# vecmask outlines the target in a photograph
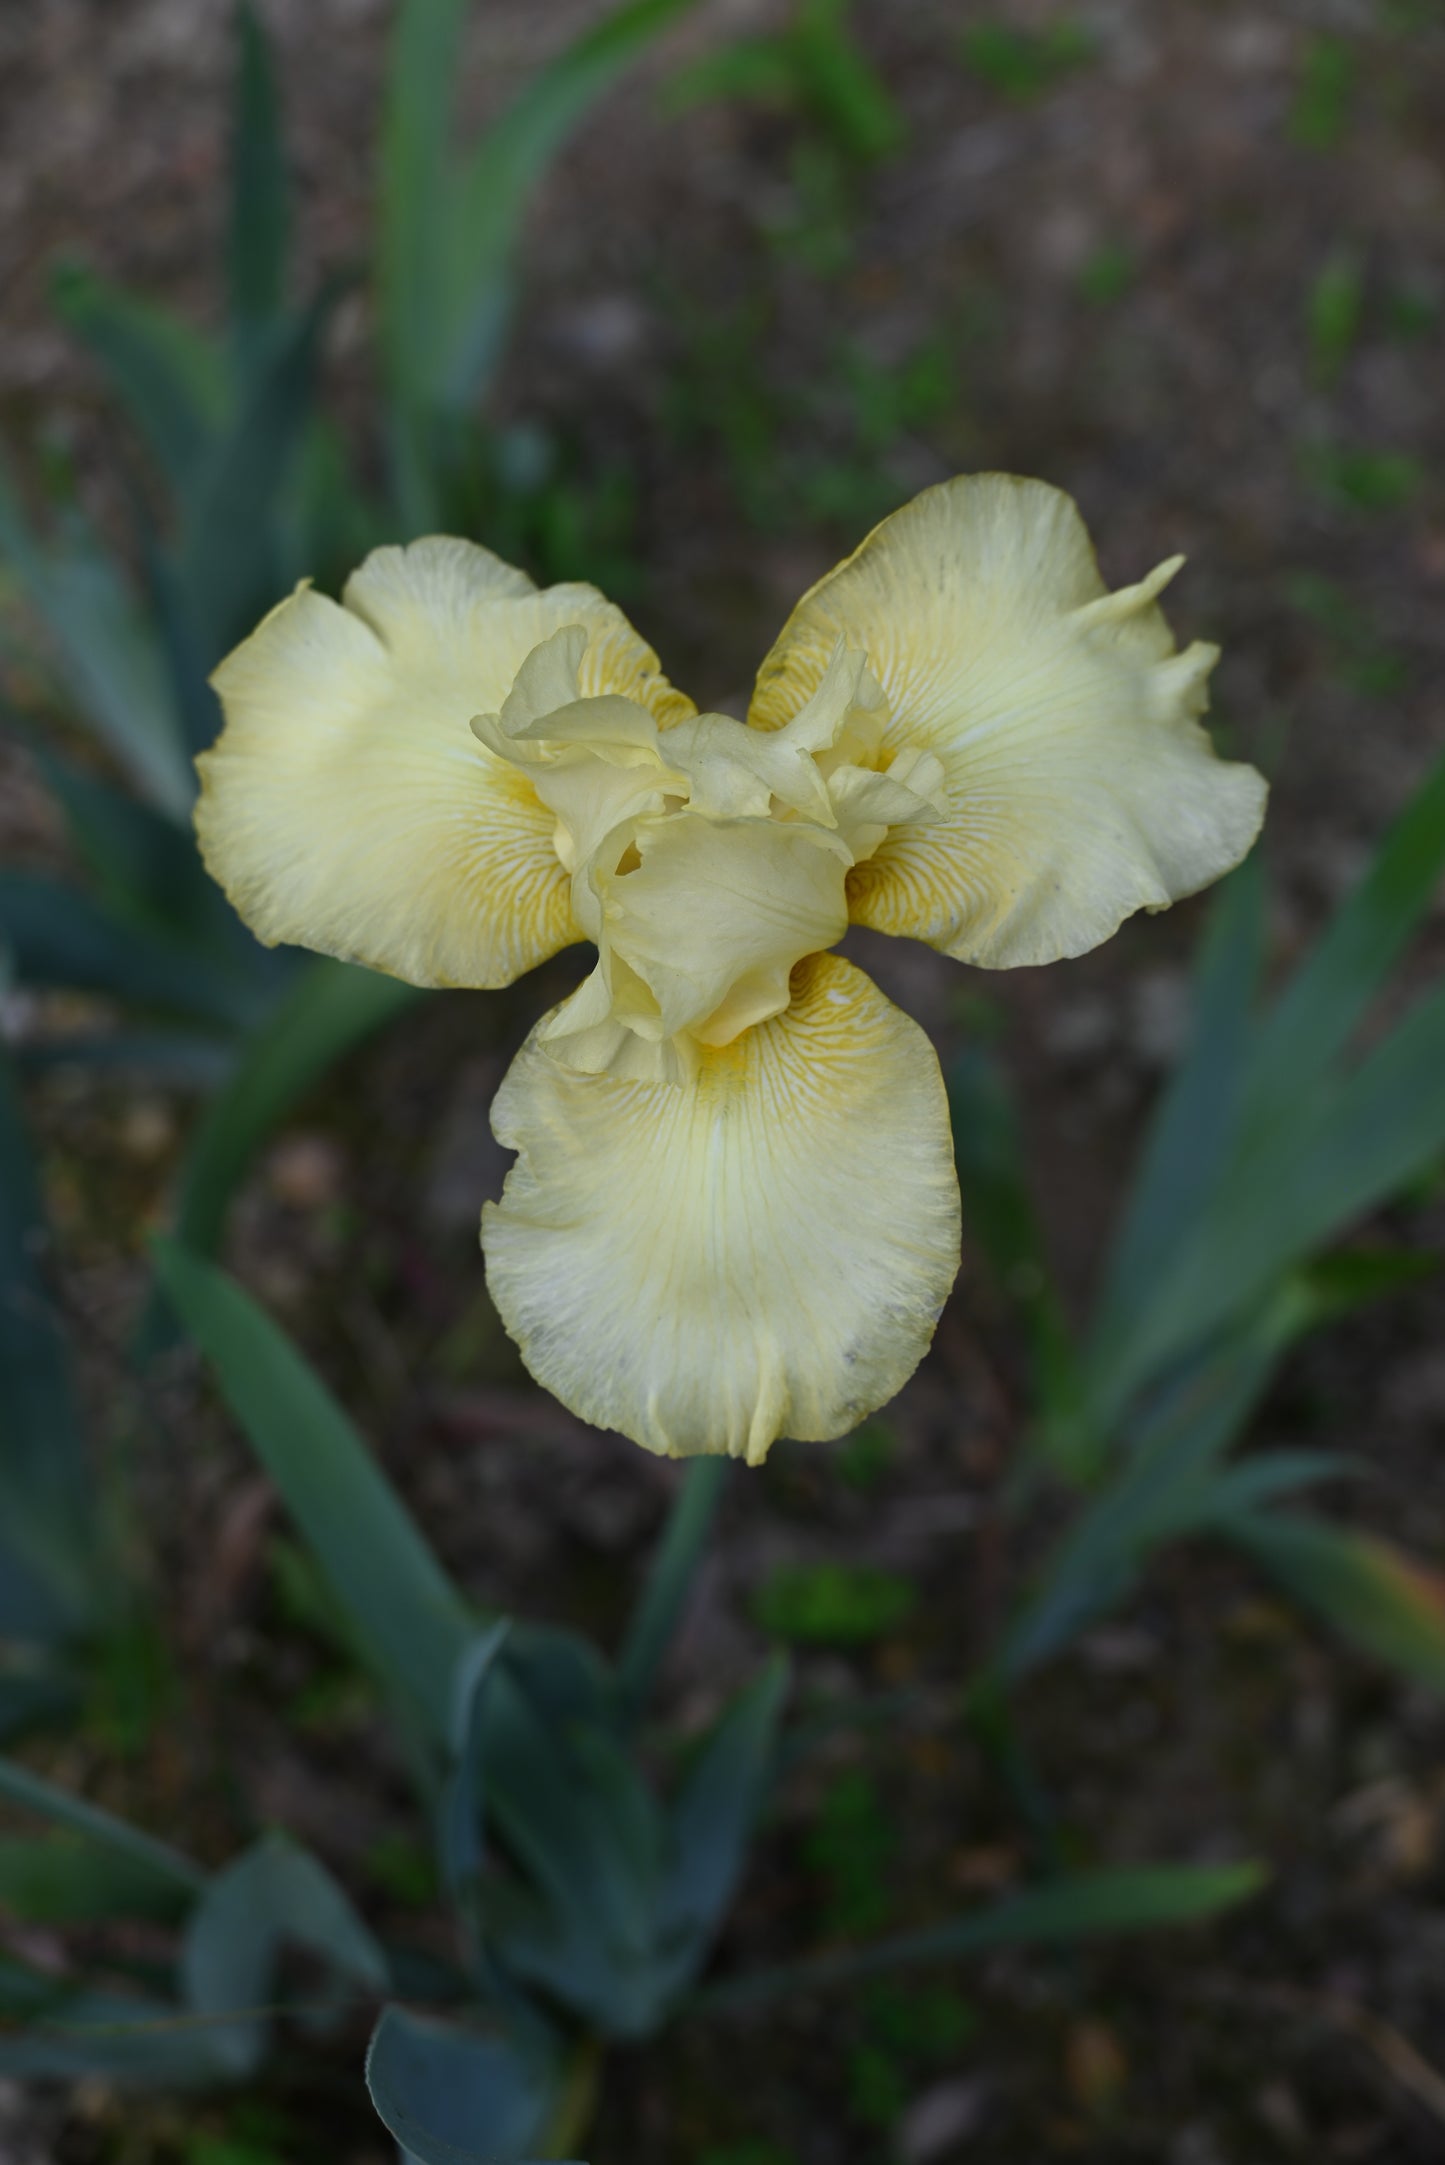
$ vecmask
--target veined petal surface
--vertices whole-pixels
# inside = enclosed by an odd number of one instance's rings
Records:
[[[859,971],[834,956],[817,956],[795,972],[790,1007],[719,1049],[703,1049],[696,1075],[683,1087],[579,1074],[553,1059],[534,1033],[506,1076],[492,1111],[496,1137],[519,1154],[499,1202],[483,1212],[483,1241],[491,1296],[534,1377],[582,1418],[666,1455],[726,1453],[758,1463],[779,1434],[817,1441],[841,1435],[900,1388],[924,1354],[959,1263],[959,1202],[943,1081],[928,1038]]]
[[[196,826],[207,865],[263,942],[292,941],[426,985],[500,986],[578,937],[567,876],[553,845],[554,820],[523,773],[476,740],[470,718],[502,707],[528,654],[563,626],[579,625],[586,636],[577,679],[582,695],[622,694],[667,721],[694,711],[661,674],[656,657],[617,609],[592,587],[574,584],[538,590],[527,576],[471,542],[434,538],[374,552],[347,584],[340,605],[304,586],[278,606],[214,674],[227,723],[215,746],[197,762],[203,781]]]
[[[898,827],[849,878],[852,915],[882,931],[920,937],[960,959],[994,967],[1047,962],[1095,947],[1137,908],[1159,909],[1209,883],[1246,855],[1262,820],[1266,785],[1251,767],[1219,761],[1198,722],[1216,649],[1197,643],[1180,654],[1155,598],[1180,561],[1175,559],[1134,588],[1107,593],[1083,521],[1070,498],[1044,483],[988,474],[942,483],[891,516],[801,601],[760,670],[749,720],[766,729],[784,728],[820,685],[840,637],[865,652],[889,704],[884,752],[912,747],[935,753],[943,768],[947,815]]]

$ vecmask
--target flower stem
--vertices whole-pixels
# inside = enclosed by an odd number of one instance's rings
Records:
[[[635,1722],[644,1709],[674,1633],[711,1528],[727,1470],[727,1460],[717,1457],[692,1460],[683,1475],[639,1600],[630,1619],[617,1665],[619,1705],[626,1721]]]

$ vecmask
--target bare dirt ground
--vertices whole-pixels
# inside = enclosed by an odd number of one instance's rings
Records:
[[[1274,960],[1281,969],[1313,933],[1445,739],[1445,28],[1437,9],[1351,0],[1079,0],[1073,61],[1013,93],[966,55],[980,23],[1046,33],[1054,7],[859,3],[855,27],[906,125],[876,170],[809,162],[807,120],[734,100],[672,110],[675,71],[785,13],[741,0],[707,0],[577,138],[537,207],[500,417],[552,431],[579,475],[625,501],[626,529],[597,567],[699,702],[735,709],[790,602],[891,503],[954,470],[1039,473],[1076,494],[1116,582],[1187,551],[1172,617],[1181,635],[1218,638],[1220,734],[1270,768]],[[1069,1958],[1014,1954],[887,1997],[804,2003],[751,2028],[699,2022],[612,2067],[589,2157],[711,2165],[1058,2158],[1224,2165],[1321,2158],[1425,2165],[1445,2148],[1445,1719],[1439,1701],[1339,1652],[1226,1560],[1187,1554],[1030,1692],[1024,1718],[1068,1855],[1099,1861],[1260,1856],[1270,1891],[1224,1925]],[[316,1358],[377,1443],[454,1571],[478,1598],[615,1635],[672,1480],[628,1444],[587,1434],[529,1386],[486,1306],[475,1245],[476,1208],[502,1172],[485,1107],[512,1049],[573,966],[566,960],[506,995],[440,997],[334,1079],[272,1151],[239,1207],[230,1260]],[[996,1501],[1023,1423],[1018,1351],[968,1261],[933,1355],[886,1419],[891,1448],[871,1487],[840,1480],[826,1449],[781,1445],[763,1474],[736,1476],[673,1677],[680,1714],[695,1719],[760,1655],[750,1598],[779,1562],[837,1557],[907,1574],[921,1594],[910,1620],[863,1653],[804,1656],[803,1697],[918,1687],[901,1736],[844,1730],[782,1796],[722,1960],[776,1960],[840,1934],[921,1923],[1013,1882],[1028,1864],[1029,1833],[956,1719],[956,1692],[1034,1551],[1005,1553]],[[180,1640],[180,1702],[119,1776],[83,1737],[59,1770],[219,1856],[249,1821],[275,1819],[319,1846],[380,1915],[406,1918],[403,1796],[370,1714],[312,1627],[265,1493],[187,1372],[168,1396],[170,1440],[136,1438],[155,1579]],[[69,251],[208,318],[216,311],[228,9],[211,0],[14,0],[0,14],[0,435],[19,447],[59,430],[103,505],[114,451],[94,376],[48,315],[47,266]],[[872,940],[858,952],[950,1054],[991,1006],[1020,1088],[1041,1205],[1069,1302],[1083,1306],[1151,1093],[1178,1044],[1197,907],[1136,923],[1085,961],[996,980]],[[1445,1567],[1445,1353],[1438,1286],[1427,1284],[1297,1354],[1260,1420],[1260,1435],[1360,1453],[1373,1469],[1348,1508]],[[11,2165],[240,2165],[385,2155],[358,2089],[356,2039],[322,2065],[286,2061],[256,2119],[86,2090],[65,2101],[0,2101],[0,2159]],[[78,1301],[118,1340],[188,1108],[59,1075],[35,1096]],[[283,59],[308,266],[363,252],[387,7],[373,0],[268,7]],[[597,6],[479,6],[463,108],[490,112]],[[369,333],[361,301],[343,311],[328,364],[338,412],[365,414]],[[1343,337],[1322,320],[1321,276],[1339,268],[1356,301]],[[1411,1243],[1445,1243],[1439,1199],[1400,1219]],[[35,808],[6,822],[16,852],[50,846]],[[1418,968],[1445,961],[1438,913]]]

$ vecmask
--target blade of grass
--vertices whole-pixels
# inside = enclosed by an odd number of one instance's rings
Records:
[[[1189,1531],[1207,1517],[1219,1459],[1236,1440],[1264,1393],[1282,1355],[1310,1322],[1292,1285],[1279,1288],[1242,1329],[1168,1383],[1133,1433],[1130,1452],[1108,1485],[1093,1498],[1064,1537],[1004,1636],[997,1658],[999,1673],[1013,1681],[1054,1656],[1125,1595],[1152,1549]]]
[[[231,143],[231,195],[228,260],[232,336],[242,373],[247,370],[258,345],[283,309],[290,238],[290,203],[276,70],[263,24],[250,0],[243,0],[236,13],[237,54],[233,91]]]
[[[1220,1866],[1158,1866],[1107,1868],[1082,1872],[1012,1896],[964,1917],[852,1951],[840,1952],[731,1979],[700,1996],[699,2011],[742,2014],[807,1992],[844,1987],[896,1968],[953,1961],[1008,1946],[1038,1944],[1060,1945],[1204,1920],[1255,1895],[1267,1877],[1257,1863]]]
[[[183,492],[202,462],[220,424],[226,402],[224,378],[217,356],[203,339],[172,313],[125,291],[79,263],[61,263],[52,274],[51,291],[56,310],[72,333],[89,347],[105,369],[112,386],[174,491]]]
[[[1296,1600],[1319,1616],[1337,1632],[1380,1661],[1445,1692],[1445,1581],[1378,1536],[1284,1514],[1246,1511],[1220,1519],[1220,1531],[1245,1552]]]
[[[1243,1155],[1213,1197],[1189,1244],[1161,1276],[1147,1309],[1139,1315],[1109,1381],[1118,1402],[1184,1347],[1201,1341],[1259,1300],[1277,1277],[1394,1195],[1445,1149],[1445,992],[1444,987],[1420,1001],[1388,1038],[1343,1079],[1321,1081],[1296,1103],[1291,1120]]]
[[[1232,1141],[1251,1036],[1251,1009],[1262,959],[1264,882],[1258,862],[1251,857],[1224,883],[1214,904],[1196,972],[1189,1049],[1159,1102],[1113,1247],[1101,1300],[1091,1332],[1090,1367],[1095,1377],[1108,1363],[1110,1345],[1129,1329],[1131,1317],[1172,1249],[1187,1235],[1215,1181]]]
[[[66,1835],[34,1838],[14,1837],[0,1839],[0,1912],[25,1924],[82,1924],[120,1917],[153,1917],[172,1922],[192,1898],[192,1890],[170,1874],[156,1872],[153,1863],[85,1838]]]
[[[276,325],[258,353],[247,392],[231,428],[221,438],[190,489],[176,559],[180,589],[199,651],[210,665],[248,631],[274,600],[281,496],[302,442],[311,406],[320,336],[346,280],[333,278],[306,309]]]
[[[507,306],[506,282],[531,200],[547,169],[573,130],[631,63],[674,20],[696,0],[630,0],[581,35],[533,78],[510,108],[483,135],[461,172],[456,212],[447,229],[448,251],[445,267],[446,328],[437,387],[446,405],[461,408],[473,400],[492,359]]]
[[[1077,1399],[1077,1377],[1074,1350],[1054,1283],[1026,1171],[1026,1152],[1014,1105],[998,1058],[987,1046],[975,1045],[949,1069],[948,1084],[956,1163],[969,1238],[978,1246],[1000,1291],[1018,1310],[1026,1337],[1041,1422],[1038,1440],[1068,1478],[1078,1472],[1071,1443]]]
[[[120,2087],[208,2087],[225,2077],[227,2070],[217,2055],[209,2028],[198,2027],[177,2004],[120,1992],[84,1990],[50,2002],[42,2015],[29,2018],[19,2036],[0,2035],[0,2077],[71,2082],[97,2078]]]
[[[396,15],[388,62],[380,142],[378,249],[378,320],[390,405],[394,486],[405,522],[416,531],[434,522],[435,512],[423,440],[434,389],[433,368],[444,339],[445,238],[453,213],[449,140],[466,0],[404,0]]]
[[[344,1054],[422,997],[417,989],[398,980],[323,957],[304,962],[270,1019],[245,1046],[227,1084],[208,1106],[182,1170],[176,1217],[176,1235],[188,1249],[204,1256],[216,1253],[230,1204],[258,1149],[307,1090]]]
[[[694,1459],[682,1472],[664,1534],[651,1561],[642,1594],[629,1621],[617,1665],[618,1706],[625,1720],[635,1721],[641,1717],[675,1632],[709,1536],[727,1474],[728,1460],[717,1457]]]
[[[48,639],[48,650],[66,689],[90,727],[127,770],[146,798],[179,818],[187,818],[194,795],[194,777],[172,713],[161,659],[115,568],[78,515],[72,514],[52,546],[42,546],[31,532],[10,474],[0,461],[0,548]]]
[[[200,953],[126,918],[92,896],[39,875],[0,873],[0,947],[8,951],[16,979],[29,986],[94,992],[122,1002],[228,1029],[242,1028],[254,1019],[260,990],[256,974],[243,967],[222,968],[214,954]]]
[[[43,1275],[49,1234],[37,1173],[37,1163],[11,1061],[0,1047],[0,1372],[6,1381],[0,1413],[0,1473],[7,1488],[24,1493],[79,1536],[87,1477],[84,1446],[66,1339]]]
[[[60,804],[73,840],[109,909],[196,949],[211,949],[234,964],[239,954],[260,959],[261,953],[202,866],[191,832],[166,815],[55,756],[41,743],[29,747],[45,783]]]
[[[1302,1093],[1308,1093],[1349,1041],[1428,908],[1445,874],[1445,757],[1441,758],[1384,840],[1365,875],[1286,988],[1261,1027],[1249,1075],[1245,1111],[1252,1130],[1292,1119]]]
[[[173,1240],[158,1240],[154,1250],[163,1288],[215,1370],[221,1393],[275,1483],[340,1601],[371,1668],[402,1702],[418,1711],[438,1749],[445,1750],[450,1735],[453,1675],[476,1630],[476,1622],[342,1409],[276,1326],[234,1282]]]
[[[0,1756],[0,1796],[67,1829],[92,1840],[192,1892],[200,1892],[208,1884],[207,1872],[177,1849],[59,1787],[12,1760]]]

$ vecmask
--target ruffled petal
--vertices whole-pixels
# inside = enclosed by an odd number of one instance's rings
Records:
[[[685,810],[670,817],[636,822],[630,830],[632,869],[598,867],[593,874],[602,907],[604,954],[614,968],[615,1012],[643,1035],[666,1039],[687,1032],[717,1047],[788,1006],[790,973],[803,958],[837,944],[847,930],[847,851],[831,832],[804,822],[751,819],[717,823]],[[617,961],[632,974],[636,997],[627,1001],[615,977]]]
[[[263,942],[292,941],[426,985],[501,986],[582,934],[573,917],[568,878],[553,845],[554,820],[523,773],[481,744],[468,727],[473,715],[502,707],[528,654],[563,626],[578,625],[586,637],[576,680],[583,695],[622,694],[665,722],[694,711],[661,675],[655,656],[616,608],[590,586],[565,585],[539,591],[525,575],[467,541],[436,538],[374,552],[348,583],[340,605],[303,586],[222,663],[213,678],[227,717],[222,736],[202,759],[197,829],[207,865]]]
[[[581,1075],[551,1058],[534,1032],[504,1080],[492,1113],[497,1139],[519,1153],[499,1202],[483,1212],[483,1242],[492,1297],[534,1376],[583,1419],[667,1455],[726,1453],[758,1463],[779,1434],[815,1441],[840,1436],[899,1389],[924,1355],[959,1262],[959,1202],[943,1081],[929,1041],[857,968],[823,955],[799,968],[789,1009],[719,1050],[704,1050],[692,1083],[679,1087]]]
[[[883,931],[923,938],[957,958],[993,967],[1047,962],[1097,946],[1136,908],[1159,909],[1215,880],[1247,853],[1262,820],[1266,785],[1250,766],[1219,761],[1198,722],[1217,649],[1198,643],[1179,654],[1155,597],[1182,560],[1171,560],[1138,586],[1108,594],[1077,508],[1065,494],[1042,483],[989,474],[932,487],[876,528],[855,553],[804,596],[761,668],[749,720],[766,730],[784,727],[819,687],[840,637],[865,651],[891,711],[883,754],[921,746],[943,766],[948,814],[893,830],[848,882],[854,917]]]

